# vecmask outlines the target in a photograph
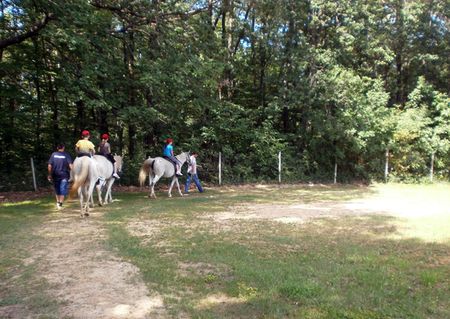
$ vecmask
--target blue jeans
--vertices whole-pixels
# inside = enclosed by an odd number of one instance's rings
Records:
[[[189,174],[188,173],[187,178],[185,185],[185,193],[188,193],[191,182],[191,177],[197,187],[200,193],[204,192],[203,191],[203,189],[198,178],[197,174]]]
[[[69,186],[68,179],[64,179],[60,180],[54,180],[54,186],[56,195],[62,195],[66,196],[68,193],[68,188]]]

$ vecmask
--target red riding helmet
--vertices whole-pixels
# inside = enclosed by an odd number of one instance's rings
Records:
[[[101,139],[109,139],[109,135],[106,133],[105,133],[101,135]]]
[[[171,143],[172,141],[173,143],[173,139],[169,138],[167,138],[166,141],[167,144]]]
[[[89,134],[91,133],[87,130],[83,130],[81,133],[81,136],[84,137],[91,135]]]

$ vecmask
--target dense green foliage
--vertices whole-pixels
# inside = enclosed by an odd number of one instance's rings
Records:
[[[204,178],[215,182],[219,151],[224,161],[224,180],[234,182],[277,179],[277,152],[283,153],[283,176],[287,180],[332,179],[335,163],[338,167],[338,181],[384,179],[386,148],[389,152],[390,177],[402,180],[427,178],[433,166],[435,177],[448,179],[450,163],[449,120],[450,37],[448,22],[449,2],[442,0],[334,1],[300,0],[273,1],[235,0],[146,1],[76,0],[60,1],[0,0],[0,7],[0,164],[0,190],[17,187],[23,182],[29,188],[31,173],[27,173],[31,156],[42,174],[38,181],[44,182],[46,160],[58,141],[65,141],[70,152],[82,129],[91,130],[95,144],[103,132],[110,132],[113,150],[126,156],[127,169],[121,183],[135,183],[139,165],[146,156],[160,154],[164,139],[169,136],[175,139],[175,151],[194,149],[200,151]]]

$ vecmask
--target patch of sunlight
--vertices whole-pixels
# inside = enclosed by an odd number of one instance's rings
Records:
[[[294,217],[290,216],[292,217],[285,217],[275,218],[274,220],[281,223],[290,224],[296,224],[303,223],[305,222],[304,218],[300,217]]]
[[[133,305],[125,304],[120,304],[107,311],[112,318],[145,318],[148,314],[156,311],[161,313],[161,309],[164,309],[164,306],[162,298],[158,296],[151,298],[147,297],[137,300]]]
[[[428,216],[422,216],[414,218],[402,219],[393,222],[397,227],[398,237],[403,238],[418,238],[426,242],[450,243],[450,213],[445,216],[434,215]]]
[[[129,315],[131,306],[129,305],[122,304],[114,307],[112,311],[113,315],[118,316],[125,316]]]
[[[209,308],[213,306],[229,304],[240,304],[245,302],[245,298],[241,298],[231,297],[226,295],[222,293],[218,293],[220,294],[215,294],[209,295],[199,301],[197,305],[197,308],[201,309],[205,309]]]
[[[4,203],[0,205],[0,206],[7,207],[20,206],[34,204],[36,203],[36,201],[26,200],[27,201],[18,202]]]
[[[255,188],[266,189],[272,190],[274,187],[272,185],[266,184],[257,184],[256,183]]]
[[[387,236],[390,238],[402,239],[409,238],[417,238],[426,242],[438,242],[443,243],[450,242],[450,203],[449,188],[447,184],[424,185],[413,185],[389,184],[387,185],[375,185],[372,187],[376,190],[376,194],[367,198],[357,200],[346,203],[345,208],[352,210],[356,210],[369,212],[391,216],[396,219],[389,223],[396,227],[396,232]]]

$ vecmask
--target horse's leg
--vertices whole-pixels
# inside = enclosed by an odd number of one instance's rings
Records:
[[[89,200],[92,196],[93,197],[94,188],[96,187],[96,181],[90,181],[89,187],[87,189],[87,197]],[[85,214],[87,217],[89,214],[89,206]],[[101,200],[101,192],[100,190],[99,196],[100,202]],[[101,189],[102,182],[99,183]]]
[[[177,179],[175,175],[174,175],[170,184],[169,190],[168,193],[168,197],[172,197],[171,192],[174,184]]]
[[[82,218],[83,216],[83,212],[84,208],[83,201],[83,187],[85,186],[81,186],[78,190],[78,195],[80,203],[80,214]]]
[[[155,175],[152,180],[151,191],[149,198],[150,197],[154,197],[156,200],[156,195],[154,189],[154,188],[156,184],[162,176],[156,175]]]
[[[87,192],[88,186],[84,185],[80,188],[81,190],[80,196],[81,208],[81,217],[87,216],[89,215],[90,201],[89,193]]]
[[[105,203],[112,203],[112,187],[114,183],[115,179],[114,178],[110,178],[112,179],[109,179],[107,185],[107,189],[105,197]]]
[[[183,197],[183,195],[181,191],[179,183],[178,178],[175,178],[175,182],[177,186],[180,196]]]
[[[91,199],[89,195],[88,186],[84,186],[84,198],[85,196],[84,205],[85,209],[84,210],[84,216],[89,216],[90,202]]]
[[[149,174],[149,194],[148,196],[149,198],[152,197],[153,193],[154,193],[153,188],[153,179],[152,175],[154,174],[150,173]]]
[[[99,206],[103,206],[102,195],[101,197],[102,189],[102,185],[103,184],[99,183],[95,185],[95,188],[97,192],[99,204]],[[94,201],[92,196],[91,195],[92,202]],[[93,195],[93,191],[92,194]]]

